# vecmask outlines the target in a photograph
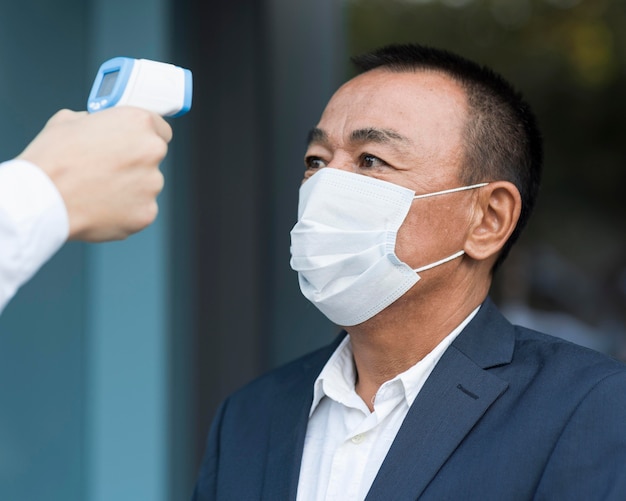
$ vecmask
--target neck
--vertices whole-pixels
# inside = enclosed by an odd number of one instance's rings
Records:
[[[483,301],[487,294],[488,284],[483,287],[476,287],[475,283],[469,288],[461,287],[457,294],[452,293],[448,287],[439,291],[429,291],[428,297],[419,293],[419,282],[401,298],[376,316],[361,324],[346,329],[350,335],[357,374],[356,391],[372,411],[372,399],[382,384],[415,365],[429,353],[448,335]]]

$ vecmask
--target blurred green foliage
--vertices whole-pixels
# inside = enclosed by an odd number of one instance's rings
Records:
[[[495,293],[505,296],[523,295],[522,299],[543,309],[564,310],[590,325],[598,326],[609,318],[613,329],[626,337],[626,141],[623,137],[626,131],[626,0],[347,0],[346,9],[349,54],[358,54],[388,43],[414,42],[449,49],[493,68],[514,84],[525,96],[536,112],[545,140],[544,176],[538,206],[529,226],[496,284]],[[555,258],[536,264],[546,254],[536,251],[541,248]],[[553,281],[546,285],[546,275]]]

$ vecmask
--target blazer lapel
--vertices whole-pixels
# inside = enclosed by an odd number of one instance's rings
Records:
[[[306,361],[301,372],[296,373],[290,378],[285,380],[278,390],[279,394],[275,401],[279,404],[274,408],[267,449],[267,457],[262,499],[270,501],[279,500],[295,500],[296,496],[305,437],[310,409],[312,402],[314,382],[329,358],[345,335],[344,331],[333,344],[319,351]]]
[[[509,384],[484,369],[510,362],[513,353],[514,341],[511,325],[501,316],[491,301],[487,300],[477,315],[444,354],[426,382],[409,411],[375,479],[366,500],[396,500],[417,499],[441,467],[476,423],[499,396],[506,391]]]

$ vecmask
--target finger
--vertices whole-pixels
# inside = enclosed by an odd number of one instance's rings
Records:
[[[46,125],[53,125],[67,122],[78,119],[89,114],[85,111],[77,112],[72,110],[66,109],[62,109],[58,111],[47,121]]]
[[[152,114],[154,126],[157,133],[160,137],[168,143],[170,142],[173,136],[172,128],[162,117],[154,113]]]
[[[158,114],[139,107],[123,105],[103,110],[100,113],[104,114],[125,116],[127,120],[129,116],[131,121],[136,124],[142,123],[149,124],[150,128],[161,138],[167,143],[171,141],[173,133],[170,125]],[[142,122],[145,118],[146,122]]]

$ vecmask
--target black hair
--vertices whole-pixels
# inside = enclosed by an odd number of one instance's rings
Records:
[[[472,184],[488,181],[504,180],[513,183],[521,193],[522,205],[521,214],[514,231],[503,247],[494,266],[494,271],[502,263],[525,226],[535,205],[540,183],[543,157],[542,138],[533,112],[520,93],[501,76],[489,68],[448,51],[415,44],[388,45],[375,51],[352,58],[353,62],[362,73],[377,68],[383,68],[396,72],[412,72],[422,70],[440,71],[459,83],[466,93],[469,107],[468,120],[464,133],[465,147],[465,158],[459,176],[463,183]]]

